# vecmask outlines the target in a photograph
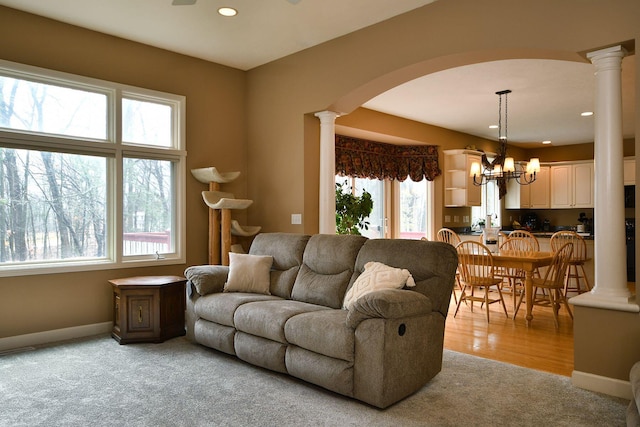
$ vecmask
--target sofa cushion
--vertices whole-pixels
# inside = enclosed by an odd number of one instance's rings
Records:
[[[327,310],[326,307],[289,300],[278,300],[276,301],[259,301],[241,305],[236,311],[234,315],[234,323],[237,330],[256,336],[287,344],[284,332],[284,327],[287,320],[296,315],[307,312],[321,310]]]
[[[202,319],[198,319],[194,325],[194,337],[197,342],[204,345],[235,356],[234,344],[235,328],[228,326],[222,325]]]
[[[227,280],[224,286],[224,292],[239,292],[256,293],[270,295],[270,272],[273,261],[273,256],[261,255],[240,254],[231,252],[229,255],[229,272]]]
[[[257,301],[280,300],[280,298],[275,296],[270,296],[258,294],[240,293],[222,293],[206,295],[197,299],[194,305],[194,311],[197,317],[226,326],[234,326],[233,319],[234,314],[238,307],[244,304]]]
[[[353,362],[354,358],[354,331],[346,325],[347,310],[331,309],[300,314],[291,318],[286,322],[284,331],[286,339],[289,343],[316,353],[342,360]]]
[[[353,285],[346,294],[342,308],[349,309],[357,299],[368,293],[386,289],[402,289],[405,285],[408,287],[414,287],[415,283],[409,270],[391,267],[379,262],[370,261],[364,265],[364,271],[355,281]]]
[[[250,247],[249,254],[256,255],[269,255],[273,257],[273,263],[270,278],[270,293],[287,299],[291,298],[291,293],[296,276],[302,263],[304,250],[310,237],[309,235],[290,233],[261,233],[256,236]]]
[[[240,332],[236,332],[234,343],[234,350],[237,357],[245,361],[264,368],[283,373],[287,373],[285,362],[286,351],[288,346],[284,344],[267,339]],[[239,392],[239,390],[233,390],[231,391]]]
[[[353,363],[329,357],[291,345],[287,347],[285,360],[287,372],[293,376],[349,397],[353,397],[354,381],[354,367]],[[364,422],[359,424],[367,425]]]
[[[341,308],[345,292],[352,278],[356,258],[361,247],[367,239],[363,236],[347,235],[314,235],[309,240],[304,253],[303,264],[293,286],[292,299],[313,304],[317,304],[332,308]]]

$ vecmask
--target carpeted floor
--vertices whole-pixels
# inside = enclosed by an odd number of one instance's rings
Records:
[[[543,426],[624,426],[627,401],[574,388],[568,378],[531,370],[445,350],[443,371],[415,394],[385,410],[380,410],[292,378],[255,367],[228,356],[178,338],[159,344],[133,344],[121,346],[108,336],[101,336],[0,356],[0,426],[370,426]]]

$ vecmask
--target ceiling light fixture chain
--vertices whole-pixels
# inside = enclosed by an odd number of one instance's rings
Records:
[[[491,163],[485,154],[482,155],[482,164],[475,162],[471,165],[470,175],[473,179],[474,185],[484,185],[491,181],[495,181],[498,185],[501,199],[506,193],[506,183],[513,178],[518,184],[527,185],[535,181],[537,174],[540,170],[539,158],[531,158],[524,169],[516,170],[513,157],[507,157],[508,107],[508,94],[513,92],[509,89],[496,92],[499,97],[498,143],[498,147],[497,154]],[[504,129],[503,126],[503,109],[502,100],[503,94],[505,99],[504,106]]]

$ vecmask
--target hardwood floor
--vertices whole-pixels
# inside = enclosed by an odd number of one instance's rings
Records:
[[[490,323],[487,323],[485,311],[476,302],[473,313],[463,302],[456,317],[454,319],[455,302],[452,298],[446,324],[444,345],[447,349],[534,369],[567,376],[571,375],[574,363],[573,342],[573,321],[563,307],[559,314],[559,329],[555,328],[551,308],[534,306],[533,319],[531,327],[526,327],[524,303],[514,321],[511,296],[505,294],[505,301],[510,318],[506,318],[501,306],[494,304],[490,304]]]
[[[446,323],[444,345],[447,349],[538,370],[571,377],[574,365],[573,321],[563,307],[559,314],[559,329],[555,328],[551,308],[535,306],[533,310],[533,320],[530,328],[526,326],[524,305],[520,308],[517,317],[513,319],[513,303],[510,295],[504,294],[509,318],[505,317],[501,307],[496,304],[490,304],[490,324],[486,320],[486,314],[479,304],[475,304],[473,313],[463,303],[456,317],[454,319],[455,302],[452,298]],[[635,293],[635,283],[627,283],[631,292]]]

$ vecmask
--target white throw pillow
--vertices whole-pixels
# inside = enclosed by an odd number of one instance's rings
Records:
[[[273,261],[273,256],[267,256],[232,253],[229,253],[229,272],[227,281],[224,286],[224,292],[236,292],[257,293],[270,295],[269,286],[270,288],[270,272]]]
[[[366,294],[374,291],[386,289],[400,289],[405,286],[412,287],[416,285],[409,270],[391,267],[379,262],[369,262],[365,264],[363,273],[357,278],[352,287],[346,294],[343,304],[343,308],[349,309],[357,299]]]

